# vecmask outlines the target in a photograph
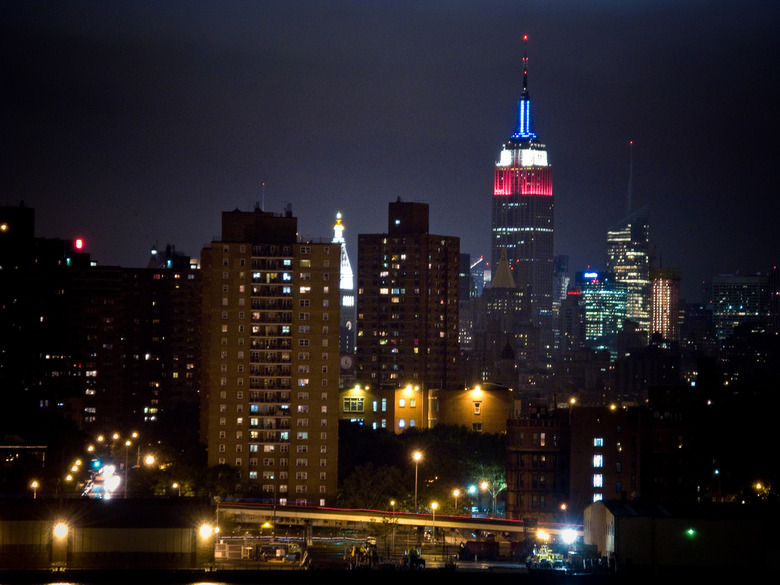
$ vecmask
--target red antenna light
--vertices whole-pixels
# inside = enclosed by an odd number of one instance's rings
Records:
[[[74,242],[75,246],[75,248],[79,250],[83,249],[84,245],[84,242],[82,238],[76,238]]]

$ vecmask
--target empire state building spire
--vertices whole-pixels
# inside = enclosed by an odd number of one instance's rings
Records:
[[[511,141],[521,141],[536,140],[536,135],[533,131],[531,112],[531,104],[528,89],[528,78],[527,35],[524,35],[524,42],[523,69],[523,85],[521,95],[518,106],[518,119],[516,131],[510,138]]]

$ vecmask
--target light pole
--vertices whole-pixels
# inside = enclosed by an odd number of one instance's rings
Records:
[[[34,497],[34,499],[37,499],[37,492],[39,485],[39,484],[37,480],[33,480],[30,485],[33,491]]]
[[[489,487],[489,485],[487,481],[483,481],[480,485],[480,489],[483,491],[487,491]],[[491,508],[491,512],[492,514],[492,510]]]
[[[395,519],[395,504],[396,504],[395,500],[391,500],[390,504],[392,508],[393,515],[392,522],[391,550],[394,552],[395,529],[396,520]]]
[[[420,451],[415,451],[413,454],[413,459],[415,462],[415,482],[414,501],[414,505],[415,513],[418,513],[418,469],[419,461],[421,460],[422,454]]]
[[[127,497],[127,492],[129,479],[128,460],[129,447],[132,441],[128,440],[125,443],[125,467],[124,490],[124,494],[123,496],[125,500]]]
[[[453,494],[455,502],[455,513],[458,514],[458,498],[460,494],[460,493],[459,489],[453,489]]]
[[[436,536],[435,533],[435,516],[436,510],[438,506],[437,502],[432,502],[431,506],[432,510],[432,538],[433,550],[435,551]]]
[[[178,495],[180,498],[181,494],[181,485],[178,483],[173,483],[172,486],[173,488],[178,490]]]

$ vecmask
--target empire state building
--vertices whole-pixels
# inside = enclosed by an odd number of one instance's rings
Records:
[[[552,345],[552,300],[554,265],[554,254],[552,170],[548,160],[547,149],[534,132],[528,88],[528,58],[523,54],[523,86],[518,108],[518,120],[516,129],[504,146],[495,167],[492,213],[491,263],[496,267],[504,251],[517,286],[527,293],[530,322],[539,328],[539,354],[550,355]]]

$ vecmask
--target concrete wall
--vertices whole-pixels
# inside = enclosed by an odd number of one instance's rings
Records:
[[[201,568],[214,561],[214,535],[200,536],[200,525],[215,520],[210,507],[199,501],[157,500],[129,500],[121,502],[106,502],[98,500],[46,500],[41,498],[27,502],[0,502],[0,569],[47,569],[54,566],[85,569],[158,568],[178,569]],[[67,526],[67,534],[56,534],[54,528],[59,522]]]

